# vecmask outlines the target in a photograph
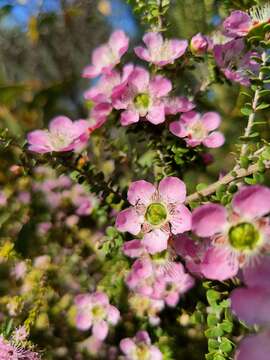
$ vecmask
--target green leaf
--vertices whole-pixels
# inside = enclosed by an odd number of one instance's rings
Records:
[[[228,320],[223,320],[223,321],[220,325],[220,326],[222,329],[223,330],[228,333],[231,333],[233,328],[233,323]]]
[[[223,335],[224,332],[221,326],[219,324],[218,326],[210,328],[205,331],[205,336],[209,338],[217,338]]]
[[[208,302],[210,303],[208,304],[214,303],[218,300],[219,300],[221,295],[220,294],[220,293],[212,289],[211,289],[209,290],[208,290],[206,294]]]
[[[226,338],[222,338],[222,341],[220,345],[220,350],[225,353],[230,353],[232,351],[233,347],[231,343],[231,341]]]
[[[241,113],[246,116],[248,116],[253,113],[253,109],[249,107],[245,107],[241,108]]]
[[[258,110],[262,110],[270,107],[270,104],[268,103],[262,102],[264,103],[262,103],[258,106],[256,108],[256,112]]]

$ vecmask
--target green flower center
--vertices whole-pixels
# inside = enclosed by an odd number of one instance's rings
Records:
[[[207,135],[207,131],[201,121],[197,121],[190,127],[191,133],[193,138],[198,139],[202,139]]]
[[[167,217],[167,211],[164,205],[160,203],[151,203],[153,204],[149,205],[146,211],[145,217],[147,221],[148,222],[152,225],[159,225],[165,221]]]
[[[103,307],[99,305],[95,305],[92,309],[92,313],[94,318],[99,319],[103,319],[105,316],[105,312]]]
[[[134,104],[137,109],[148,109],[148,108],[150,104],[150,98],[148,94],[146,93],[139,93],[134,99]]]
[[[252,224],[248,223],[241,223],[234,226],[232,226],[229,231],[229,241],[232,247],[240,251],[247,251],[252,250],[257,247],[259,240],[260,242],[260,235],[258,231]]]
[[[136,354],[138,359],[143,360],[149,360],[150,356],[149,349],[147,345],[141,344],[142,345],[138,345],[136,349]]]

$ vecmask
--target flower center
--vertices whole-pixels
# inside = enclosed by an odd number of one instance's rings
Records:
[[[229,241],[232,247],[240,251],[247,251],[252,250],[257,247],[259,240],[260,242],[260,235],[259,233],[253,225],[249,223],[241,223],[234,226],[232,226],[229,231]]]
[[[99,305],[95,305],[92,309],[92,314],[94,318],[100,320],[104,318],[105,316],[105,312],[103,307]]]
[[[150,104],[150,98],[149,94],[145,93],[141,93],[137,95],[136,95],[134,99],[134,104],[137,110],[138,109],[148,109],[148,108]]]
[[[140,359],[141,360],[148,360],[150,359],[150,355],[148,346],[144,344],[139,344],[141,345],[138,345],[136,349],[136,353],[138,360]]]
[[[167,217],[167,211],[164,205],[160,203],[153,203],[149,205],[146,211],[145,217],[148,222],[152,225],[159,225],[165,221]]]
[[[203,139],[207,134],[207,132],[201,121],[196,121],[195,123],[190,126],[190,131],[193,138],[198,139]]]

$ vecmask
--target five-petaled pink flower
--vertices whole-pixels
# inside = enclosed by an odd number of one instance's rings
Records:
[[[115,30],[111,35],[108,42],[100,46],[93,51],[92,58],[92,64],[85,67],[82,76],[86,78],[93,78],[98,76],[102,74],[110,73],[113,68],[120,62],[121,58],[126,52],[128,50],[129,40],[125,33],[121,30]]]
[[[100,340],[104,340],[108,333],[109,328],[108,324],[115,325],[118,321],[120,317],[119,310],[114,306],[109,303],[108,297],[105,293],[101,292],[97,292],[90,294],[81,294],[75,297],[75,305],[77,310],[76,323],[77,328],[81,330],[89,330],[92,326],[92,332],[95,337]]]
[[[230,298],[232,311],[240,320],[245,322],[250,326],[260,326],[262,331],[257,334],[245,337],[240,343],[236,351],[236,360],[268,360],[270,351],[270,256],[264,256],[255,264],[243,270],[243,279],[246,286],[233,290]]]
[[[125,354],[125,360],[162,360],[163,356],[160,350],[155,346],[151,344],[151,339],[146,331],[138,331],[134,338],[128,338],[122,339],[120,343],[120,347],[121,351]]]
[[[236,270],[247,266],[257,260],[258,256],[267,252],[270,250],[270,233],[269,218],[264,216],[270,212],[270,189],[264,186],[254,185],[255,186],[243,187],[234,195],[231,209],[227,209],[221,205],[212,203],[203,205],[194,210],[192,217],[192,230],[198,236],[204,238],[210,238],[213,246],[219,249],[225,249],[227,252],[228,260],[231,264],[231,270],[224,271],[224,279],[236,275]],[[208,278],[215,278],[215,274],[209,271]]]
[[[120,120],[122,125],[125,126],[138,122],[140,118],[144,118],[154,124],[159,124],[165,122],[165,105],[164,100],[172,88],[171,81],[164,77],[159,75],[150,78],[150,75],[148,71],[141,67],[135,67],[134,69],[128,77],[126,81],[114,88],[112,96],[112,103],[114,108],[118,110],[124,110],[121,114]]]
[[[185,140],[188,146],[193,147],[203,144],[205,146],[211,148],[221,147],[224,143],[224,137],[222,133],[218,131],[214,131],[220,124],[221,119],[218,113],[214,112],[210,112],[206,113],[202,116],[200,114],[193,111],[191,111],[181,115],[179,120],[171,123],[169,127],[170,131],[175,135]]]
[[[146,61],[154,64],[160,67],[170,64],[174,63],[174,61],[183,55],[187,49],[188,43],[186,40],[173,39],[171,40],[164,40],[161,34],[156,32],[150,32],[145,34],[143,38],[143,42],[144,42],[147,48],[139,46],[134,49],[137,56],[142,59]]]
[[[117,229],[122,232],[126,231],[137,236],[141,231],[143,235],[142,242],[148,252],[153,254],[167,249],[167,245],[170,234],[178,234],[190,230],[191,226],[191,214],[188,208],[183,204],[186,196],[186,186],[181,180],[175,177],[167,177],[160,181],[158,188],[146,181],[142,180],[134,182],[130,185],[128,192],[128,201],[132,206],[122,211],[117,215],[116,224]]]
[[[29,150],[40,153],[54,152],[80,151],[79,150],[86,146],[90,134],[88,121],[84,120],[78,120],[73,122],[68,118],[64,116],[55,117],[50,123],[48,130],[35,130],[29,133],[27,137],[27,140],[29,144]]]

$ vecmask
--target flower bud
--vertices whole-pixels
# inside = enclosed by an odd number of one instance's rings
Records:
[[[199,33],[194,36],[193,36],[191,40],[190,45],[191,52],[195,55],[202,55],[206,53],[209,49],[211,45],[211,41],[210,40],[207,36],[203,35],[200,33]]]

